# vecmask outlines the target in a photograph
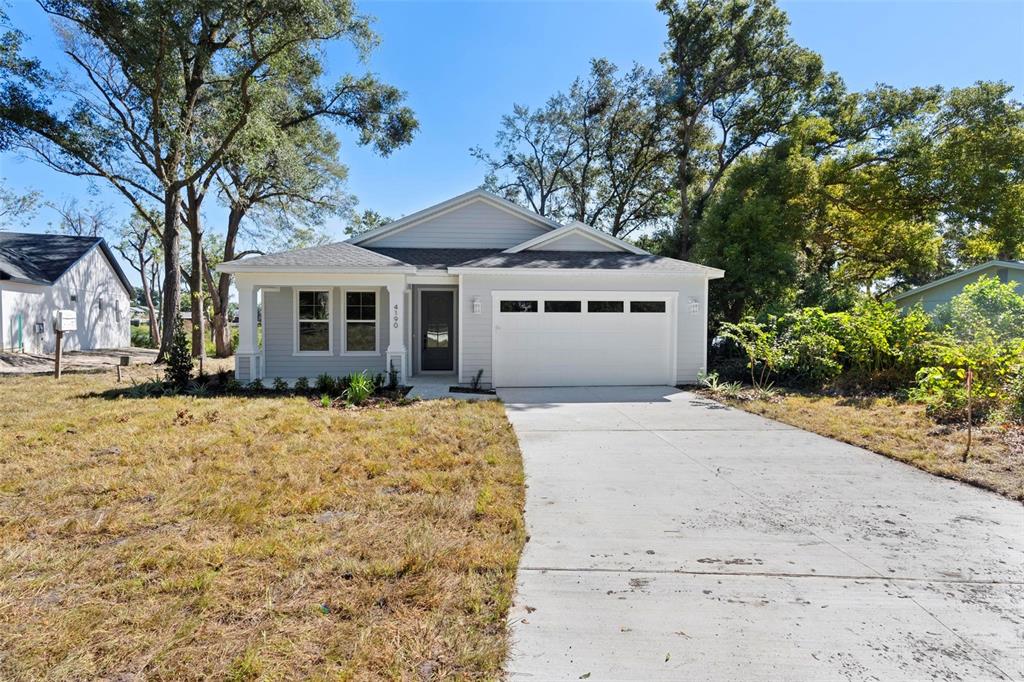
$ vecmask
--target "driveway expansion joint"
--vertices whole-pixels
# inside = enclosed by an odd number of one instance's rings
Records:
[[[868,580],[882,582],[913,582],[950,584],[1024,586],[1024,580],[986,580],[958,579],[945,577],[937,578],[902,576],[860,575],[786,572],[745,572],[705,571],[681,569],[651,569],[587,567],[582,568],[521,566],[518,571],[542,572],[616,573],[709,576],[722,577],[814,578],[840,580]]]

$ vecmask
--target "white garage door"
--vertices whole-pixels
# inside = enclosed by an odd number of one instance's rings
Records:
[[[676,294],[663,292],[493,292],[493,360],[494,386],[666,385],[674,383],[676,336],[675,316]]]

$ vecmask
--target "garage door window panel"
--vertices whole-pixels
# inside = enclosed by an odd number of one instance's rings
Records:
[[[602,301],[592,300],[588,301],[587,308],[588,313],[624,313],[624,301]]]
[[[580,313],[582,309],[581,301],[577,300],[548,300],[544,302],[544,309],[546,313]]]
[[[500,312],[505,313],[534,313],[538,312],[538,300],[502,300],[500,303]]]
[[[666,313],[666,303],[663,301],[630,301],[630,313]]]

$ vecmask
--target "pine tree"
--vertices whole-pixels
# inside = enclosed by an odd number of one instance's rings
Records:
[[[193,360],[191,356],[188,337],[185,332],[182,322],[179,318],[175,325],[173,337],[165,371],[165,380],[179,388],[184,388],[192,378]]]

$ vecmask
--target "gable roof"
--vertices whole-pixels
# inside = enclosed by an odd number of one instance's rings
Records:
[[[409,264],[382,254],[356,246],[348,242],[338,242],[329,244],[299,249],[226,262],[217,267],[218,271],[230,273],[241,272],[248,270],[261,271],[265,270],[278,271],[317,271],[326,268],[339,268],[347,271],[364,272],[415,272],[415,267]]]
[[[561,251],[526,251],[511,253],[505,251],[467,261],[448,269],[453,273],[487,270],[506,270],[578,271],[601,270],[635,273],[666,274],[694,274],[714,279],[724,277],[724,271],[693,263],[646,253]]]
[[[505,253],[516,253],[551,244],[570,235],[577,234],[592,240],[596,243],[616,248],[617,250],[637,254],[649,253],[640,248],[579,221],[575,221],[564,226],[514,246],[506,250]]]
[[[975,274],[981,271],[992,268],[1005,268],[1024,271],[1024,262],[1015,261],[992,260],[956,273],[951,274],[928,283],[914,288],[899,294],[892,297],[892,301],[898,301],[915,295],[952,281]]]
[[[42,285],[51,285],[94,249],[100,249],[121,283],[131,297],[133,288],[106,242],[103,238],[57,234],[39,234],[0,231],[0,279]]]
[[[561,227],[559,223],[520,206],[497,195],[482,189],[475,189],[434,205],[377,228],[353,237],[348,242],[352,244],[363,244],[406,229],[423,221],[476,201],[484,202],[502,210],[512,213],[547,230],[555,230]]]

